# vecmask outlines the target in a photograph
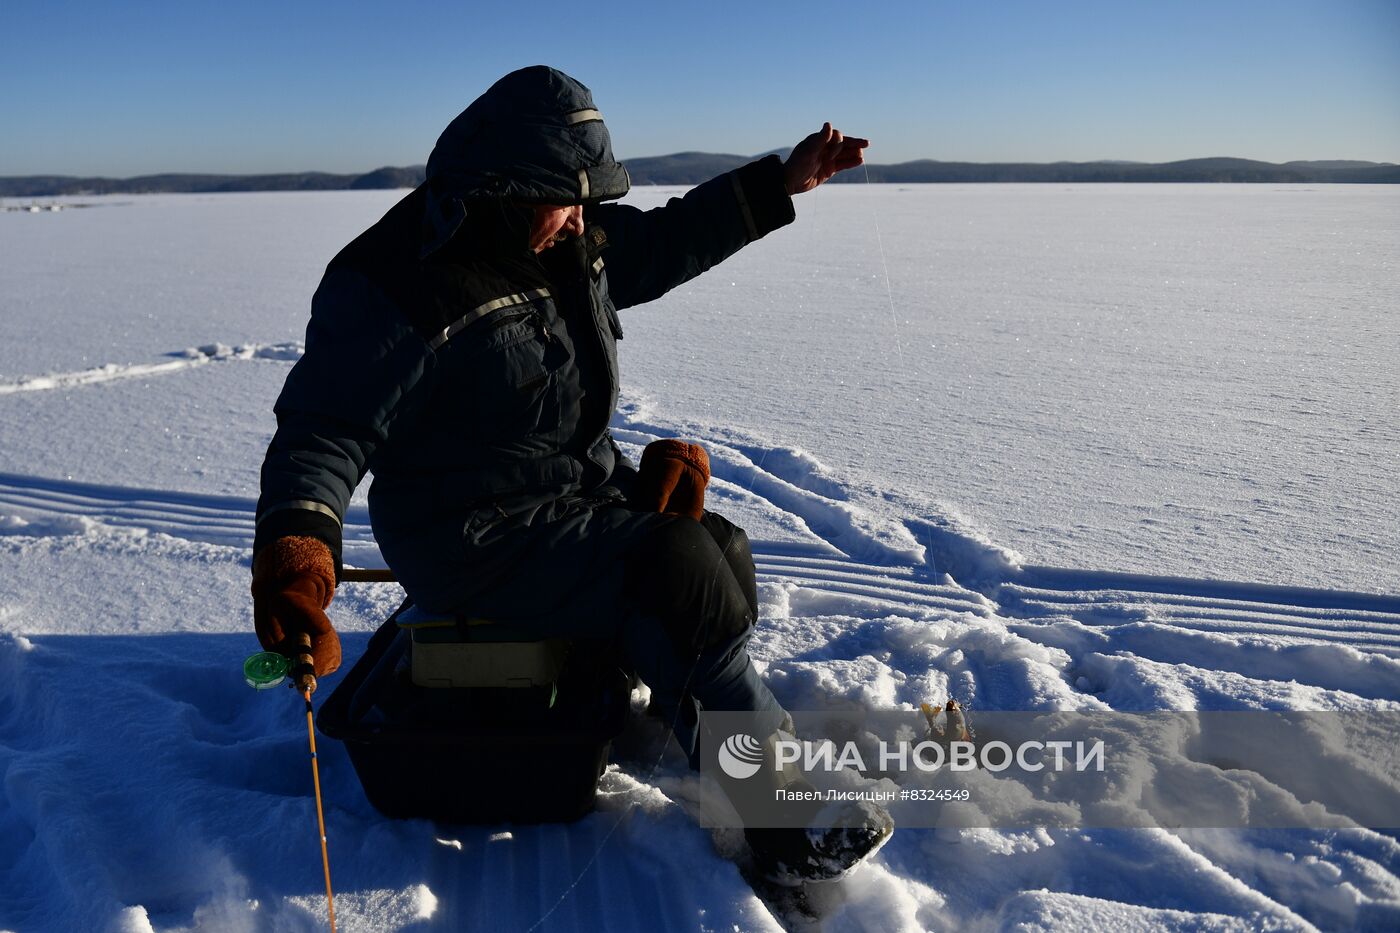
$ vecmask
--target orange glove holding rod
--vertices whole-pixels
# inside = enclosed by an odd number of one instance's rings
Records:
[[[261,549],[254,559],[252,588],[255,630],[264,649],[295,657],[305,651],[297,643],[299,635],[306,634],[311,638],[311,653],[316,676],[320,677],[336,671],[342,662],[339,638],[324,611],[331,603],[335,588],[335,565],[330,549],[319,539],[307,536],[286,536]]]

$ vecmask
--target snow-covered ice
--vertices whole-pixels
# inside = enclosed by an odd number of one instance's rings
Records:
[[[624,313],[624,399],[613,431],[630,453],[662,435],[699,439],[712,454],[711,505],[745,526],[754,540],[764,611],[753,651],[780,699],[795,709],[854,703],[905,710],[950,694],[978,709],[1400,709],[1400,370],[1399,189],[1368,186],[992,186],[829,187],[799,198],[799,221],[653,306]],[[254,647],[247,582],[258,466],[273,425],[270,406],[299,348],[309,298],[326,260],[400,195],[390,192],[100,198],[92,210],[0,216],[0,930],[307,930],[323,928],[325,907],[301,712],[288,696],[247,691],[237,665]],[[902,830],[869,866],[821,895],[826,930],[1090,929],[1119,930],[1393,929],[1400,926],[1400,841],[1376,830]],[[456,827],[384,820],[367,804],[341,747],[325,740],[320,754],[341,929],[776,930],[802,921],[754,895],[730,860],[738,840],[695,824],[706,788],[660,748],[654,728],[640,721],[620,739],[594,814],[570,826]],[[332,610],[352,658],[399,599],[393,585],[345,584]],[[346,521],[347,561],[378,563],[360,493]],[[648,207],[675,191],[639,188],[631,200]]]

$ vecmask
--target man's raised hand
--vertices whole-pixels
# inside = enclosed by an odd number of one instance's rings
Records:
[[[821,130],[808,136],[797,144],[784,164],[784,180],[787,193],[793,195],[811,190],[829,179],[838,172],[862,164],[864,160],[862,150],[870,144],[866,139],[845,136],[826,122]]]

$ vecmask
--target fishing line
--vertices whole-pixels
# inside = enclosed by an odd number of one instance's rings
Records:
[[[568,899],[595,864],[601,852],[622,822],[636,808],[628,807],[621,811],[593,850],[588,861],[560,894],[555,903],[528,928],[526,933],[532,933],[548,920]],[[877,214],[872,203],[872,219],[877,238],[886,288],[888,306],[901,374],[905,370],[902,343],[899,336],[897,315],[893,300],[890,274]],[[670,738],[684,708],[683,703],[677,710],[668,726],[666,738],[659,753],[641,781],[650,785],[667,752]],[[697,653],[686,676],[681,692],[682,697],[686,696],[700,659]],[[725,564],[722,552],[712,574],[712,582]],[[871,185],[868,166],[863,162],[867,187]],[[756,469],[761,470],[763,462],[771,451],[766,450]],[[756,474],[750,478],[750,489],[757,478]]]
[[[595,863],[599,855],[623,820],[636,808],[631,806],[621,810],[590,856],[588,861],[561,893],[555,903],[527,929],[525,933],[533,933],[569,898]],[[701,648],[694,657],[681,689],[682,703],[678,705],[675,713],[667,727],[667,732],[660,751],[641,783],[650,785],[667,752],[670,739],[683,710],[689,687],[700,660]],[[721,553],[712,573],[711,584],[716,579],[722,567],[727,565],[723,555],[727,552],[727,546]]]
[[[899,337],[897,316],[892,295],[892,288],[887,259],[883,244],[883,240],[878,221],[878,214],[872,200],[871,214],[880,254],[886,287],[889,311],[892,324],[892,329],[900,365],[901,375],[903,375],[904,363],[902,344]],[[869,172],[868,163],[862,162],[867,189],[872,187]]]
[[[625,817],[633,808],[628,808],[620,812],[602,839],[595,848],[588,861],[564,890],[554,904],[527,929],[526,933],[533,933],[568,899],[595,863],[602,850]],[[899,359],[899,372],[904,373],[904,359],[902,345],[899,337],[897,315],[893,301],[891,280],[877,214],[872,202],[871,214],[881,258],[893,335]],[[643,783],[650,784],[666,753],[667,746],[664,742],[661,751],[643,779]],[[766,448],[750,478],[749,487],[750,491],[771,450]],[[685,679],[681,694],[685,697],[699,661],[698,652]],[[667,744],[681,713],[684,706],[680,706],[668,727]],[[722,553],[712,575],[712,582],[725,562]],[[868,164],[863,162],[866,186],[871,186]]]
[[[867,194],[871,198],[870,217],[876,237],[886,289],[887,304],[891,326],[891,331],[896,350],[897,363],[892,369],[898,373],[901,380],[907,380],[908,376],[899,329],[898,318],[893,299],[891,278],[882,233],[880,228],[868,163],[863,158],[862,163]],[[879,445],[864,443],[861,447],[858,464],[851,464],[857,472],[863,473]],[[870,381],[874,379],[874,374],[867,367],[860,382],[863,388],[868,388]]]
[[[892,326],[892,333],[899,361],[898,369],[901,376],[907,376],[902,345],[900,337],[897,316],[892,294],[892,284],[882,235],[878,221],[878,213],[872,200],[871,217],[878,244],[887,296],[888,308]],[[748,483],[747,491],[751,492],[764,463],[772,448],[766,449]],[[865,183],[868,189],[873,186],[870,178],[868,162],[862,161]],[[867,447],[862,465],[869,459],[870,451]]]
[[[597,844],[588,861],[561,893],[555,903],[527,929],[525,933],[531,933],[538,928],[564,904],[596,862],[599,855],[623,820],[634,810],[636,806],[630,806],[621,810],[601,840]],[[658,755],[641,783],[649,785],[666,754],[669,742],[684,705],[678,706],[676,714],[669,725],[666,738]],[[683,697],[688,689],[699,660],[699,655],[697,654],[684,683],[682,693]]]

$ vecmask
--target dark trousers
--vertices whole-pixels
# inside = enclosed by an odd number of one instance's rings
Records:
[[[530,626],[542,636],[614,640],[624,659],[652,691],[653,710],[667,722],[694,767],[698,765],[699,711],[751,711],[761,714],[755,726],[770,734],[781,723],[785,712],[754,669],[746,648],[759,610],[751,549],[744,531],[717,514],[706,512],[700,522],[684,517],[629,510],[620,505],[607,505],[533,531],[539,546],[527,548],[503,576],[456,611]]]
[[[762,714],[755,722],[761,736],[775,731],[786,713],[758,675],[747,652],[747,642],[758,616],[758,603],[752,556],[746,533],[717,514],[706,512],[699,523],[681,518],[656,530],[646,548],[637,552],[628,563],[627,594],[641,608],[624,628],[623,644],[638,673],[651,688],[655,710],[665,718],[693,767],[698,769],[699,711],[751,711]]]

